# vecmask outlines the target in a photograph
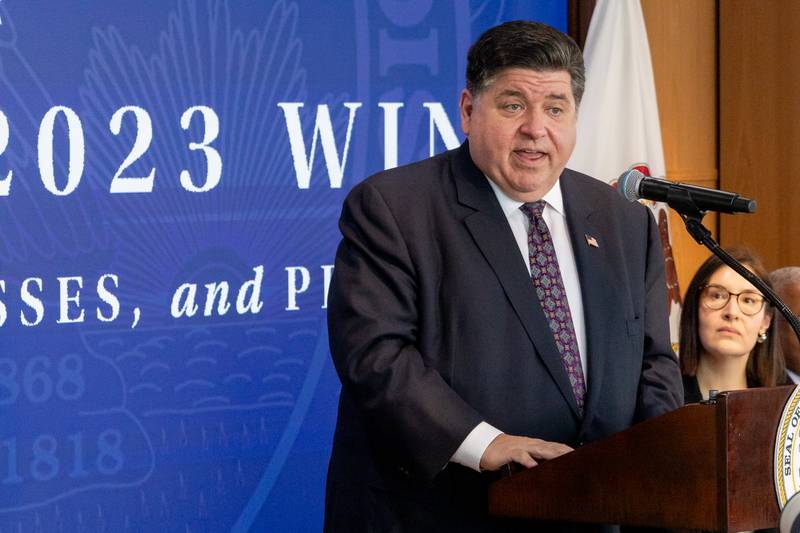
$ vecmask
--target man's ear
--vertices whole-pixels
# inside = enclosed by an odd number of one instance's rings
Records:
[[[470,129],[470,123],[473,111],[473,94],[466,88],[461,91],[459,107],[461,116],[461,125],[463,133],[468,136]]]

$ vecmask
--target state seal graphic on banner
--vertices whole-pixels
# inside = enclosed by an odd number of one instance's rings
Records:
[[[800,425],[800,387],[796,387],[788,399],[779,422],[775,445],[774,460],[774,470],[776,494],[779,506],[782,511],[790,498],[800,491],[800,453],[798,429]]]

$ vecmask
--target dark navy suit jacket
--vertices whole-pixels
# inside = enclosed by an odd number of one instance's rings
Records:
[[[622,431],[638,421],[667,412],[682,404],[681,376],[669,342],[666,293],[661,246],[655,222],[645,206],[627,202],[605,183],[567,169],[560,178],[567,221],[578,269],[584,305],[588,348],[588,389],[584,417],[579,416],[568,378],[512,231],[487,180],[470,159],[468,144],[425,161],[376,174],[354,188],[345,202],[340,222],[343,240],[338,250],[328,304],[330,350],[343,387],[327,485],[326,524],[327,531],[512,531],[516,525],[487,519],[485,493],[490,477],[447,462],[471,430],[483,419],[508,434],[525,435],[575,446]],[[587,237],[595,238],[597,246],[589,246]]]

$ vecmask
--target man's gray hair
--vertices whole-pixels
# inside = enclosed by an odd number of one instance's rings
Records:
[[[771,273],[770,276],[776,292],[783,292],[785,288],[791,285],[796,285],[800,286],[800,267],[794,266],[788,266],[776,270]]]

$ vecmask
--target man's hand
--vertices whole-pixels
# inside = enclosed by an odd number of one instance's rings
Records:
[[[518,463],[528,468],[538,465],[537,460],[549,460],[574,450],[572,448],[564,444],[525,437],[503,434],[499,434],[484,451],[480,461],[481,470],[494,471],[511,462]]]

